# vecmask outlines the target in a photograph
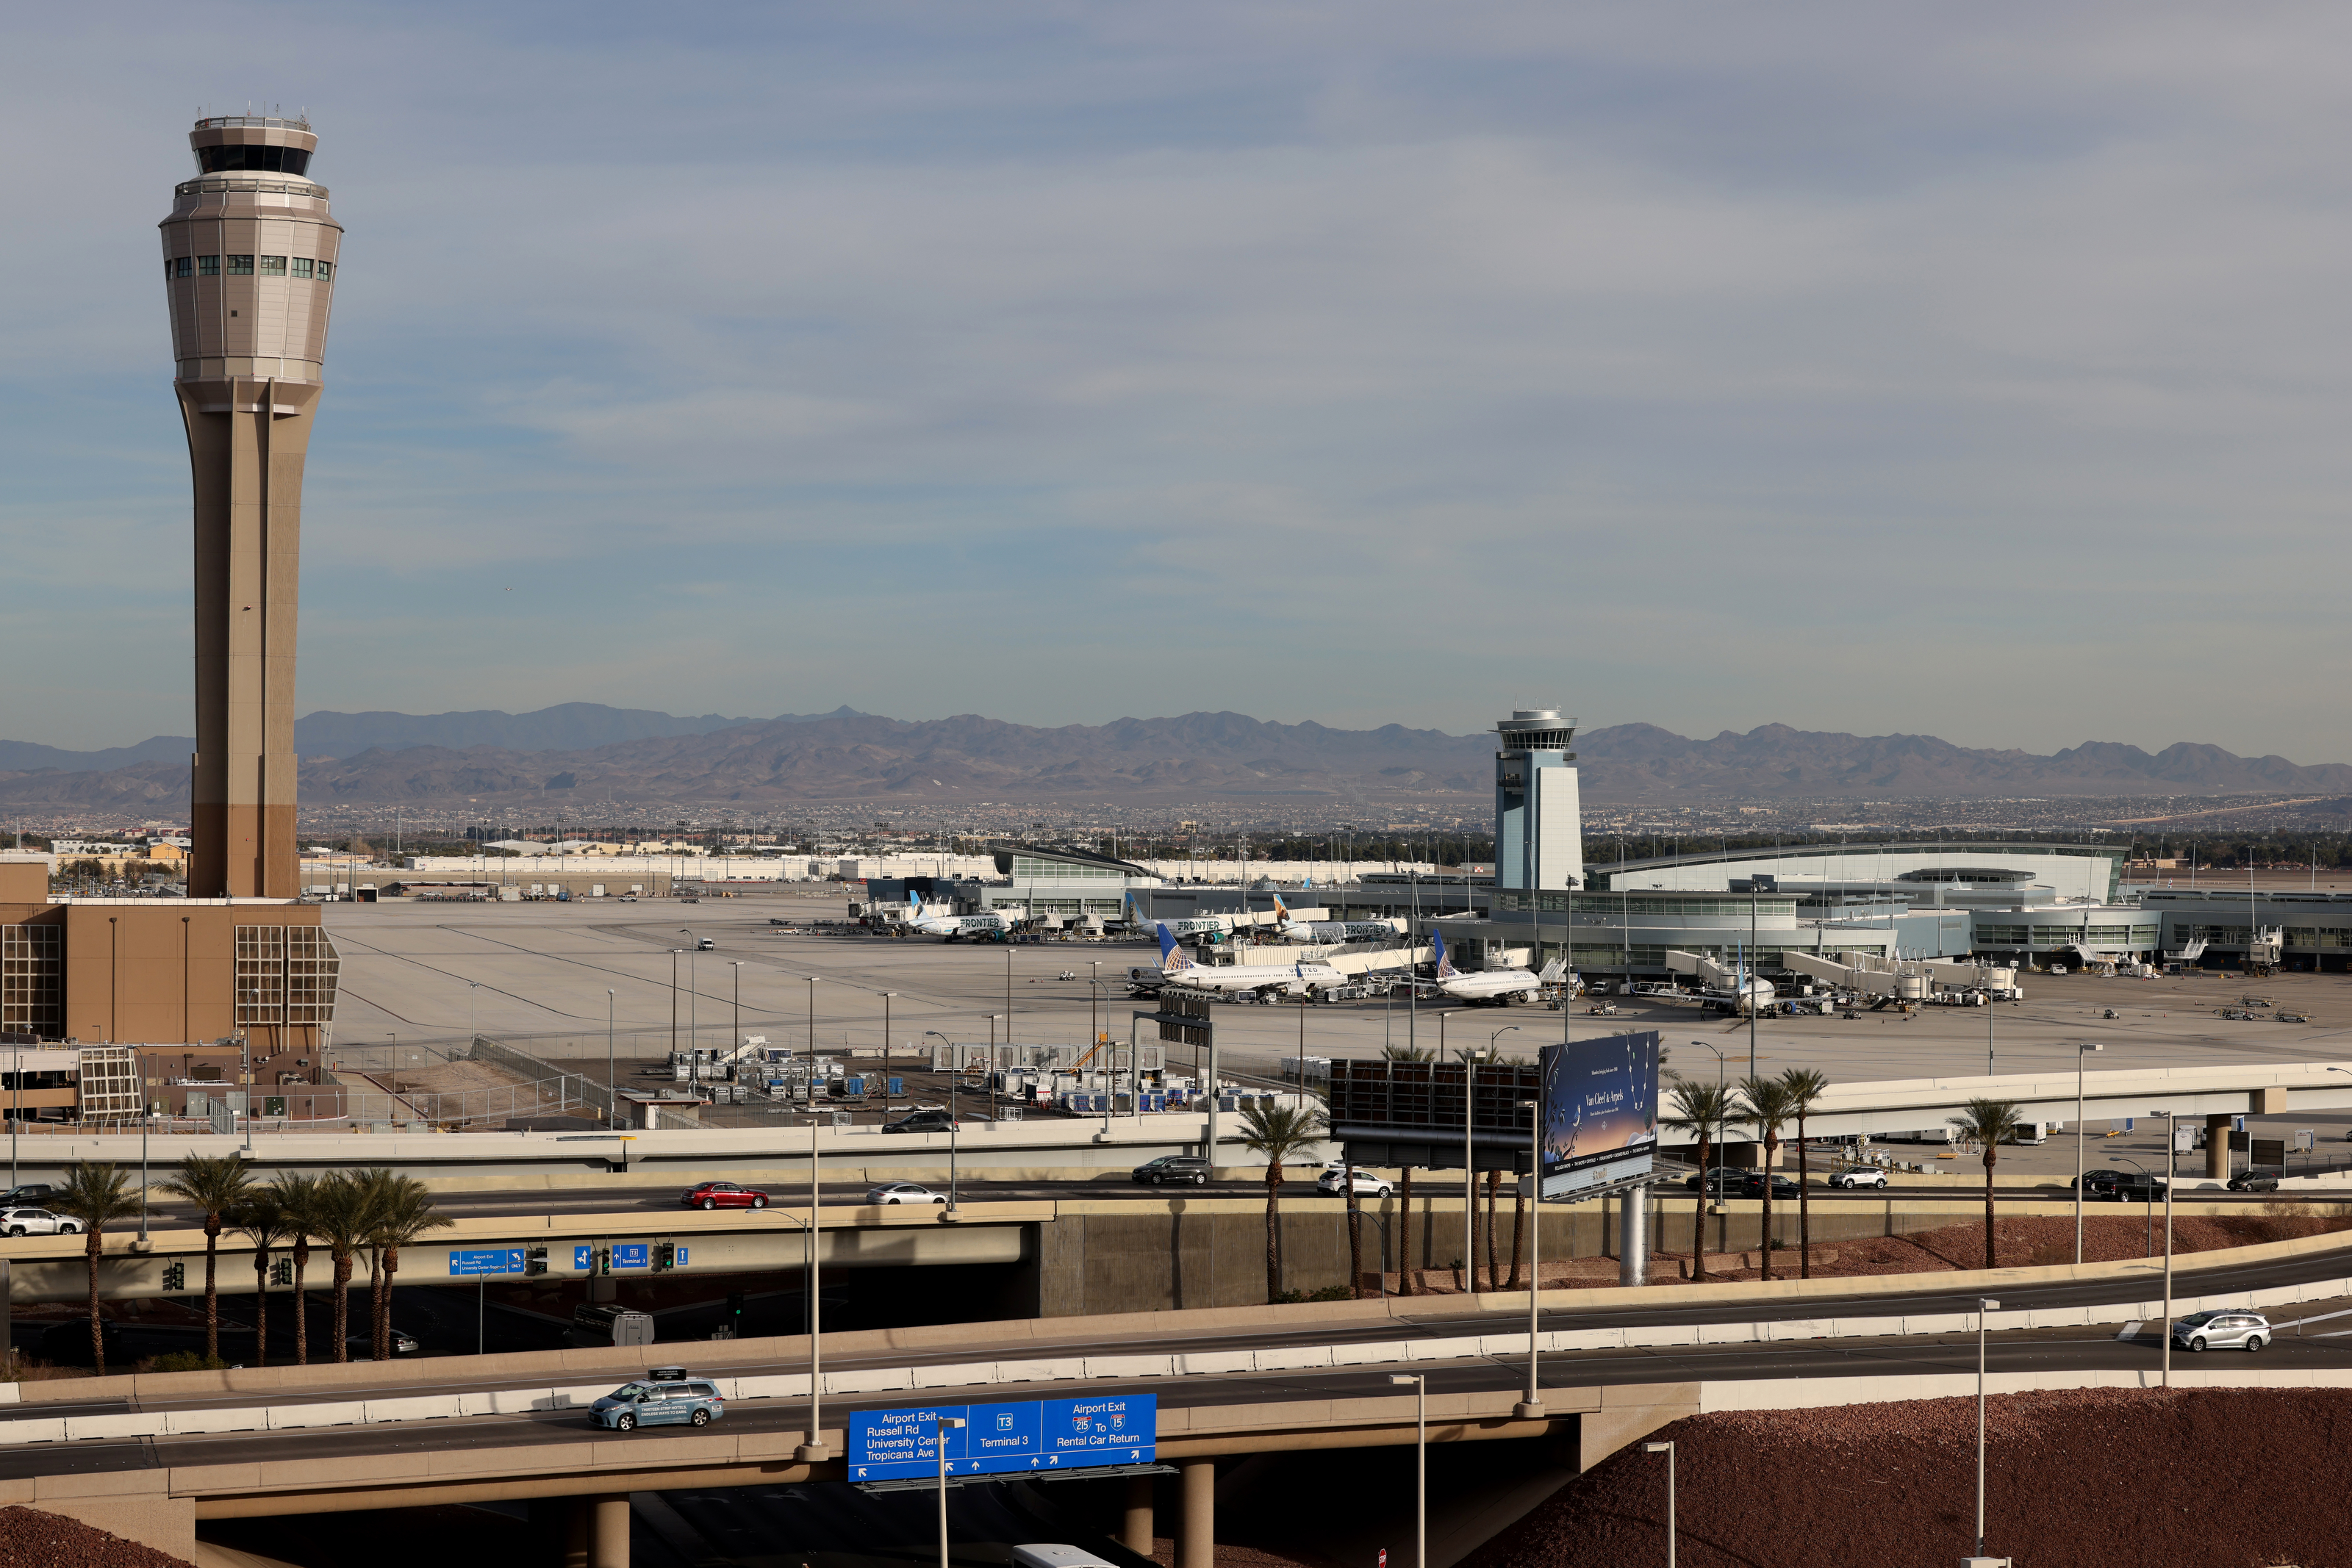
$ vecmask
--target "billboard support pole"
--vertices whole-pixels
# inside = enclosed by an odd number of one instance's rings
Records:
[[[1620,1196],[1620,1286],[1635,1287],[1645,1285],[1648,1248],[1647,1186],[1636,1185],[1626,1187]]]

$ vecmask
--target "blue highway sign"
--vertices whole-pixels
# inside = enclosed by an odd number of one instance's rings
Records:
[[[967,1425],[947,1433],[946,1470],[952,1475],[1010,1473],[1149,1463],[1156,1458],[1156,1395],[1104,1394],[1077,1398],[961,1406],[904,1406],[851,1413],[846,1463],[852,1482],[937,1476],[940,1467],[937,1423],[942,1418],[961,1417]]]
[[[523,1249],[452,1249],[449,1255],[449,1272],[451,1276],[478,1276],[523,1273],[525,1266]]]
[[[611,1249],[611,1267],[615,1270],[625,1269],[645,1269],[650,1267],[650,1244],[646,1242],[625,1243],[615,1242]]]

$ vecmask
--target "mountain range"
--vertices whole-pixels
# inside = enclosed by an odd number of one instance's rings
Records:
[[[911,723],[844,709],[761,721],[573,704],[516,716],[494,711],[431,715],[313,713],[297,723],[303,802],[372,804],[539,800],[720,803],[755,809],[800,801],[1105,801],[1129,805],[1255,800],[1351,805],[1403,800],[1485,799],[1490,788],[1493,738],[1391,725],[1367,731],[1273,723],[1227,712],[1041,728],[969,716]],[[1771,726],[1696,740],[1638,722],[1593,729],[1577,738],[1583,795],[1595,800],[2282,794],[2352,796],[2352,766],[2241,757],[2217,747],[2182,742],[2157,751],[2096,741],[2051,754],[1963,747],[1927,736],[1864,737]],[[188,739],[159,737],[135,747],[79,753],[0,741],[0,804],[161,813],[185,806]]]

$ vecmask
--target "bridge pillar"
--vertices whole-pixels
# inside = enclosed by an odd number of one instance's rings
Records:
[[[631,1510],[627,1494],[596,1496],[589,1505],[592,1514],[588,1559],[589,1568],[629,1568]]]
[[[592,1524],[593,1499],[560,1497],[533,1500],[528,1504],[529,1522],[533,1535],[540,1540],[553,1540],[562,1543],[551,1561],[564,1568],[589,1568],[589,1552]]]
[[[2229,1113],[2207,1115],[2206,1176],[2209,1179],[2226,1180],[2229,1175],[2230,1162],[2230,1137],[2232,1116]]]
[[[1119,1542],[1129,1550],[1146,1557],[1151,1556],[1155,1543],[1154,1499],[1154,1478],[1147,1474],[1128,1477],[1125,1481],[1125,1499]]]
[[[1181,1497],[1181,1522],[1176,1543],[1176,1568],[1214,1568],[1214,1499],[1215,1468],[1213,1459],[1185,1461],[1179,1465]]]
[[[1645,1285],[1648,1257],[1648,1187],[1638,1186],[1625,1189],[1619,1199],[1619,1239],[1620,1285],[1629,1287]]]

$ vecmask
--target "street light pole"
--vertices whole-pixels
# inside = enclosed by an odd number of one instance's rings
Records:
[[[885,1008],[885,1023],[883,1049],[882,1073],[884,1083],[884,1096],[886,1110],[887,1105],[889,1072],[891,1062],[891,1001],[896,993],[886,991],[881,994]]]
[[[1675,1444],[1671,1441],[1652,1441],[1644,1444],[1644,1451],[1650,1453],[1664,1453],[1667,1461],[1666,1553],[1666,1568],[1675,1568],[1676,1559],[1675,1476]]]
[[[938,1491],[939,1568],[950,1568],[946,1475],[947,1469],[946,1449],[949,1431],[966,1427],[966,1419],[958,1417],[941,1417],[937,1419],[935,1441],[939,1479]]]
[[[1426,1465],[1425,1380],[1423,1375],[1391,1375],[1390,1381],[1392,1385],[1412,1385],[1416,1391],[1416,1530],[1413,1568],[1427,1568],[1426,1547]]]
[[[2078,1042],[2078,1091],[2075,1190],[2075,1232],[2074,1260],[2077,1265],[2083,1263],[2084,1238],[2084,1108],[2085,1059],[2090,1052],[2104,1051],[2103,1043]]]
[[[1997,1300],[1979,1299],[1978,1305],[1979,1348],[1977,1398],[1976,1509],[1975,1556],[1980,1559],[1985,1556],[1985,1428],[1986,1313],[2000,1307]]]
[[[1474,1293],[1476,1275],[1475,1234],[1476,1197],[1474,1137],[1475,1099],[1475,1065],[1465,1049],[1465,1293]],[[1501,1032],[1512,1032],[1522,1026],[1507,1026],[1491,1032],[1488,1062],[1493,1061],[1496,1043]],[[1495,1282],[1489,1278],[1490,1289]]]
[[[2177,1135],[2177,1115],[2172,1110],[2163,1110],[2152,1113],[2163,1115],[2168,1123],[2168,1175],[2166,1184],[2166,1241],[2163,1275],[2163,1320],[2160,1325],[2161,1347],[2161,1385],[2168,1390],[2172,1323],[2173,1183],[2169,1152]]]
[[[1528,1311],[1529,1343],[1527,1397],[1514,1412],[1520,1418],[1541,1418],[1544,1413],[1540,1396],[1538,1375],[1540,1261],[1540,1225],[1542,1188],[1543,1084],[1539,1057],[1538,1099],[1517,1103],[1517,1107],[1533,1112],[1530,1171],[1527,1178],[1532,1189],[1529,1208],[1529,1249],[1530,1276]]]
[[[830,1457],[822,1440],[821,1406],[822,1384],[821,1363],[821,1190],[817,1115],[811,1113],[811,1201],[809,1218],[809,1265],[807,1274],[811,1364],[810,1414],[806,1440],[798,1449],[796,1458],[807,1463],[822,1462]]]
[[[618,1103],[614,1021],[614,990],[608,988],[608,1063],[607,1084],[607,1125],[609,1129],[618,1125]]]
[[[677,1050],[677,960],[679,950],[674,948],[669,951],[673,961],[672,967],[670,1038],[670,1051],[673,1061]]]

